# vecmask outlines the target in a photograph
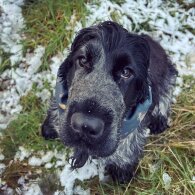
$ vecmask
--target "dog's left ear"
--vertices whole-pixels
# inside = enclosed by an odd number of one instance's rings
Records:
[[[143,65],[139,67],[141,68],[145,68],[148,69],[150,62],[150,47],[147,40],[144,37],[144,35],[135,35],[137,36],[136,40],[133,45],[134,49],[133,47],[133,51],[134,53],[133,54],[137,61],[138,64],[139,62],[139,65]]]
[[[140,42],[139,47],[140,47],[142,51],[142,55],[144,56],[144,62],[143,60],[144,68],[146,68],[145,73],[142,78],[142,88],[139,99],[140,102],[144,102],[145,100],[149,98],[149,84],[150,86],[149,80],[149,76],[148,72],[149,73],[150,57],[150,48],[148,43],[147,40],[145,40],[142,36],[141,34],[140,37]]]
[[[148,97],[149,93],[149,81],[148,77],[149,77],[148,71],[149,73],[150,57],[150,48],[148,43],[146,39],[141,35],[136,35],[134,43],[132,45],[133,49],[132,50],[132,54],[136,62],[138,71],[138,77],[134,86],[136,87],[135,93],[133,94],[137,94],[137,103],[141,103],[145,101]]]

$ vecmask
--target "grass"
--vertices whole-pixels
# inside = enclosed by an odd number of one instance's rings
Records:
[[[48,68],[48,64],[50,57],[58,52],[62,52],[64,48],[66,48],[70,42],[73,35],[73,29],[76,24],[76,21],[80,21],[83,25],[85,22],[86,9],[84,5],[88,0],[81,0],[77,1],[75,0],[71,1],[65,0],[59,0],[55,1],[51,0],[37,0],[36,3],[32,2],[26,4],[23,9],[23,14],[26,20],[26,25],[25,34],[27,38],[23,41],[24,49],[24,54],[27,49],[34,49],[38,45],[42,45],[46,47],[45,54],[43,58],[43,63],[41,67],[42,70]],[[67,27],[70,30],[66,30]]]
[[[0,67],[0,75],[2,73],[7,69],[11,67],[10,65],[10,61],[9,58],[10,54],[6,53],[0,48],[0,58],[1,56],[0,62],[1,66]]]
[[[111,181],[107,183],[100,183],[97,177],[79,184],[84,188],[90,188],[92,194],[100,194],[105,195],[109,194],[122,195],[137,194],[142,195],[157,194],[162,195],[167,194],[176,195],[180,194],[193,195],[195,191],[195,187],[192,178],[195,174],[194,166],[195,162],[195,79],[191,77],[184,77],[185,85],[182,94],[177,98],[177,102],[173,107],[172,119],[173,119],[171,128],[159,135],[151,137],[145,149],[145,154],[139,165],[136,172],[136,176],[129,184],[123,185],[119,185]],[[20,162],[14,162],[12,161],[19,146],[25,146],[25,148],[33,149],[35,153],[40,150],[52,150],[55,148],[60,151],[62,150],[66,153],[64,146],[58,141],[45,141],[40,135],[40,126],[45,116],[47,108],[35,94],[37,90],[35,85],[33,88],[26,96],[22,97],[21,102],[23,110],[16,120],[12,121],[4,133],[3,139],[0,136],[0,147],[5,157],[4,163],[9,164],[1,178],[6,181],[9,186],[13,188],[18,187],[17,181],[19,177],[30,172],[33,178],[40,177],[43,178],[40,184],[41,188],[48,194],[60,188],[59,184],[53,185],[55,183],[51,178],[55,178],[55,170],[46,170],[42,167],[36,168],[27,165],[26,161]],[[84,6],[85,0],[74,1],[60,0],[55,1],[49,0],[37,0],[35,4],[34,1],[26,1],[29,3],[23,8],[23,12],[26,22],[25,34],[26,38],[23,42],[24,48],[24,53],[28,50],[32,50],[38,45],[44,45],[46,49],[41,70],[47,70],[50,57],[68,46],[73,36],[73,28],[77,21],[82,21],[83,25],[85,22],[86,9]],[[3,59],[3,66],[0,67],[0,73],[10,66],[9,65],[9,54],[4,54]],[[166,189],[162,177],[165,172],[169,174],[172,178],[170,186]],[[112,13],[113,20],[117,20],[118,16],[117,13]],[[155,166],[156,170],[153,172],[151,168]],[[119,4],[124,1],[116,0]],[[72,14],[76,17],[71,20]],[[69,30],[65,29],[70,26]],[[45,187],[46,182],[47,190]]]

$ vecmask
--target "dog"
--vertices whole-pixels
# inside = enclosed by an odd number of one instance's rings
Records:
[[[105,170],[111,175],[113,179],[121,183],[126,183],[132,178],[139,160],[143,155],[143,149],[146,143],[149,134],[157,134],[162,132],[168,128],[168,118],[170,115],[170,108],[177,75],[177,71],[162,47],[150,37],[144,34],[138,35],[129,32],[120,25],[112,21],[108,21],[80,30],[71,46],[69,55],[61,65],[57,76],[56,91],[47,114],[47,116],[42,126],[42,135],[47,139],[59,137],[65,145],[74,148],[74,153],[71,164],[72,168],[79,168],[83,166],[89,157],[96,158],[105,164]]]

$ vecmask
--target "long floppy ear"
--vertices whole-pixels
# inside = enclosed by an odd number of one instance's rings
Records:
[[[55,97],[56,101],[59,106],[60,110],[62,111],[66,109],[65,106],[67,102],[68,96],[68,87],[70,80],[70,78],[68,78],[68,75],[72,65],[70,58],[70,54],[61,65],[59,68],[57,76],[55,92]]]
[[[140,36],[140,40],[139,41],[136,45],[139,49],[137,49],[138,52],[136,53],[137,57],[138,63],[140,63],[140,71],[142,74],[140,74],[140,78],[139,83],[141,84],[136,87],[140,87],[141,85],[141,90],[139,90],[140,92],[138,101],[140,102],[144,102],[147,98],[148,100],[149,92],[149,84],[150,86],[149,79],[149,74],[150,56],[150,48],[148,43],[145,39]],[[142,62],[140,59],[143,59]],[[142,57],[140,56],[141,54],[142,56]],[[138,61],[140,60],[140,62]]]
[[[141,35],[133,35],[136,37],[133,44],[132,45],[132,53],[136,60],[136,63],[139,64],[140,69],[148,69],[150,62],[150,47],[146,39]]]
[[[66,104],[68,97],[68,81],[67,77],[71,66],[70,60],[70,56],[68,56],[64,62],[63,62],[59,68],[57,76],[57,78],[55,90],[55,95],[52,100],[50,104],[50,106],[48,110],[47,115],[43,123],[41,128],[41,132],[42,136],[46,139],[53,139],[58,137],[59,129],[59,114],[63,112],[66,108]]]
[[[149,92],[149,86],[148,71],[150,60],[150,49],[148,44],[147,41],[140,36],[138,35],[129,35],[133,37],[131,40],[130,45],[131,43],[131,53],[136,65],[136,78],[129,84],[128,89],[129,93],[126,94],[125,99],[126,104],[130,107],[139,103],[143,103],[147,98],[148,100]]]

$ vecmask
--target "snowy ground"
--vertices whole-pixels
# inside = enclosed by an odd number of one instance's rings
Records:
[[[147,4],[145,0],[140,0],[136,1],[130,0],[126,0],[124,4],[119,5],[109,1],[101,0],[99,4],[88,3],[86,6],[90,13],[86,17],[86,26],[92,25],[101,21],[110,20],[114,14],[117,21],[130,31],[149,34],[159,41],[169,54],[172,60],[176,65],[179,72],[179,77],[177,81],[178,85],[175,91],[175,95],[179,95],[181,91],[183,82],[182,75],[193,75],[195,78],[195,37],[188,29],[194,29],[195,19],[195,9],[184,10],[176,3],[165,3],[161,0],[153,0]],[[67,48],[64,49],[64,52],[52,57],[49,71],[39,72],[39,68],[42,64],[42,58],[46,49],[40,45],[32,52],[27,52],[24,56],[22,51],[23,45],[19,42],[26,37],[22,32],[25,22],[21,12],[21,7],[24,3],[23,0],[0,0],[0,9],[2,13],[0,16],[0,48],[7,53],[11,53],[10,60],[11,68],[4,71],[0,76],[0,129],[6,129],[7,125],[22,111],[22,107],[19,103],[21,97],[26,95],[32,88],[33,83],[36,83],[41,92],[35,94],[41,98],[43,102],[49,100],[51,95],[50,91],[44,88],[44,82],[47,81],[50,85],[54,89],[57,70],[60,64],[67,55]],[[102,169],[99,169],[96,161],[88,164],[79,170],[71,172],[69,168],[69,164],[56,152],[40,153],[40,158],[35,157],[30,151],[26,151],[24,148],[20,148],[15,158],[21,160],[28,157],[28,163],[33,166],[39,166],[43,163],[47,169],[53,166],[57,168],[58,164],[51,164],[50,162],[53,156],[57,156],[59,166],[64,166],[64,169],[59,176],[62,185],[66,194],[71,194],[76,191],[77,194],[89,194],[89,190],[84,192],[79,186],[73,188],[75,179],[83,180],[99,174],[102,180]],[[23,190],[24,194],[41,194],[39,186],[33,183],[26,186],[21,177],[20,182],[22,182]],[[78,21],[74,28],[75,33],[84,26]],[[4,164],[0,163],[0,174],[6,168]],[[6,186],[0,179],[0,186],[4,185],[6,190]],[[0,154],[0,162],[3,160],[3,154]],[[12,189],[7,189],[7,193],[11,193]],[[143,24],[149,28],[150,32],[145,28]],[[2,58],[0,55],[0,64]]]

